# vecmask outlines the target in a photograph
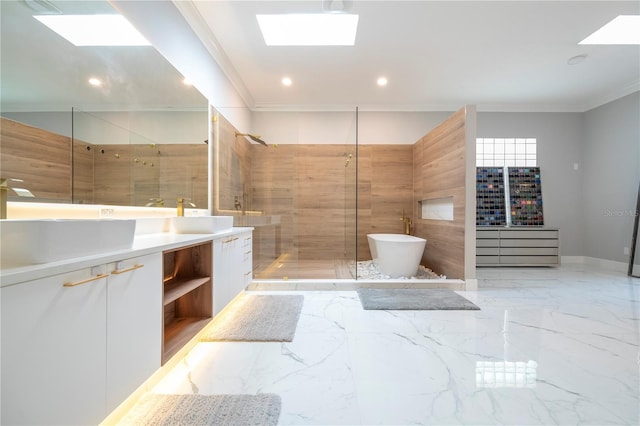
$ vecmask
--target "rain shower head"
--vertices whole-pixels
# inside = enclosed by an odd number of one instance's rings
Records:
[[[248,137],[255,142],[256,142],[265,146],[268,146],[266,142],[261,139],[259,135],[255,135],[247,133],[240,133],[236,132],[236,137],[239,136],[243,136]]]

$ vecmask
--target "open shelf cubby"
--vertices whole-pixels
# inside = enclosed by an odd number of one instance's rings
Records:
[[[212,319],[212,242],[207,242],[163,252],[163,271],[164,275],[163,304],[163,330],[162,365],[176,353]]]

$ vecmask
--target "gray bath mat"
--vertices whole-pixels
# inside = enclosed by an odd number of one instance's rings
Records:
[[[182,425],[186,426],[223,425],[261,425],[277,425],[281,409],[281,400],[280,396],[273,394],[243,395],[170,395],[150,394],[142,399],[118,424],[123,425],[139,426]]]
[[[214,322],[210,330],[201,340],[209,341],[292,341],[294,336],[304,299],[303,295],[251,295],[245,294],[234,302],[223,315]]]
[[[465,298],[451,290],[445,289],[389,289],[367,288],[361,288],[357,290],[362,305],[365,310],[478,310],[481,309]]]

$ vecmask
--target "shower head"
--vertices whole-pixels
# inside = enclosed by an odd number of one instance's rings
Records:
[[[240,133],[236,132],[236,137],[239,136],[243,136],[248,137],[255,142],[256,142],[265,146],[268,146],[266,142],[261,139],[259,135],[255,135],[247,133]]]

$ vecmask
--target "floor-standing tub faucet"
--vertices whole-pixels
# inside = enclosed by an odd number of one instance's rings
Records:
[[[405,217],[405,213],[403,208],[402,213],[402,217],[399,219],[404,222],[405,228],[404,233],[407,235],[411,235],[411,227],[412,223],[411,218],[407,217]]]

